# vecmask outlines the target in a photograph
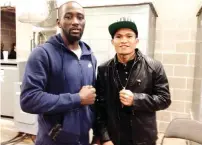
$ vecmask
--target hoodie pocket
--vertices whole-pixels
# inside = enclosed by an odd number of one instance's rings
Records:
[[[58,134],[56,138],[56,142],[58,143],[75,144],[79,142],[80,132],[80,109],[78,108],[79,109],[75,109],[65,114],[63,122],[63,126],[61,130]]]

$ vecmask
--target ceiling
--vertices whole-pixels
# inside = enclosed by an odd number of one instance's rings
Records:
[[[8,12],[15,13],[15,7],[7,6],[3,6],[2,8],[1,6],[1,11],[4,12]]]

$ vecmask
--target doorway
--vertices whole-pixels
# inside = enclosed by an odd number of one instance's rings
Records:
[[[8,6],[4,6],[2,7],[1,8],[1,33],[0,37],[1,43],[1,51],[7,51],[8,53],[8,58],[11,59],[16,59],[16,52],[15,48],[16,44],[16,12],[15,7]],[[2,56],[1,58],[3,59]]]

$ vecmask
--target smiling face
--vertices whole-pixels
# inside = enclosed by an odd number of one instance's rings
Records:
[[[118,30],[115,34],[113,40],[112,38],[112,43],[114,46],[117,54],[122,55],[128,55],[134,53],[136,46],[137,45],[139,41],[136,37],[136,35],[133,30],[126,28],[122,28]]]
[[[77,3],[75,2],[70,2],[63,5],[59,8],[59,19],[57,21],[59,28],[61,28],[62,32],[66,38],[69,42],[74,42],[80,40],[83,34],[84,29],[85,25],[85,21],[84,12],[83,8]]]

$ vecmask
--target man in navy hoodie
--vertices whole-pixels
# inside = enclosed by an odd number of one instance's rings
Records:
[[[94,103],[96,95],[94,86],[96,65],[96,60],[89,46],[80,40],[82,36],[85,25],[85,20],[84,11],[81,5],[76,2],[72,1],[66,3],[59,7],[57,24],[61,29],[61,33],[52,37],[44,44],[35,48],[28,59],[22,84],[20,100],[22,111],[34,114],[38,114],[38,131],[36,141],[36,145],[89,145],[89,131],[92,126],[94,116],[90,106]]]

